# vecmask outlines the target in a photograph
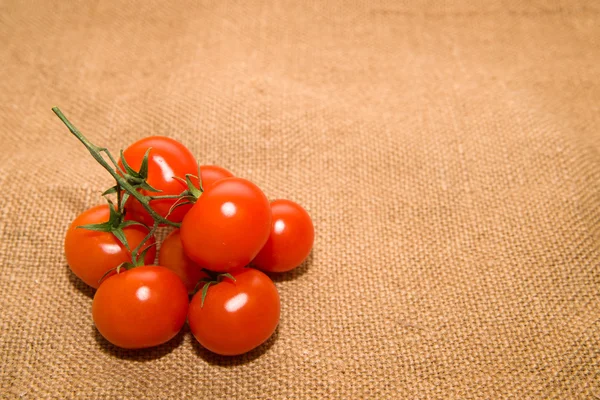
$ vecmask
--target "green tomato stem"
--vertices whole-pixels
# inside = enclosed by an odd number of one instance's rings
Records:
[[[149,200],[154,200],[171,199],[179,199],[183,196],[179,195],[161,195],[157,196],[147,196]]]
[[[53,107],[52,110],[67,127],[72,134],[86,147],[95,160],[107,170],[114,178],[120,187],[141,203],[142,205],[155,220],[160,223],[164,223],[179,228],[181,224],[169,220],[156,213],[149,205],[150,200],[158,199],[162,196],[146,196],[137,191],[123,176],[119,175],[114,168],[109,165],[102,155],[102,152],[106,153],[115,166],[120,169],[108,149],[96,146],[87,139],[80,131],[75,128],[58,107]],[[165,196],[161,198],[172,198],[169,196]]]

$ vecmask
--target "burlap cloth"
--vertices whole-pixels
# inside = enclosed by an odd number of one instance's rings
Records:
[[[600,398],[600,4],[595,1],[541,1],[432,2],[414,1],[130,2],[6,1],[0,2],[0,162],[0,306],[1,396],[5,398],[343,398]],[[112,181],[49,109],[56,104],[94,142],[117,151],[144,135],[169,135],[187,144],[203,163],[216,163],[259,184],[270,198],[288,197],[306,206],[315,221],[317,239],[309,263],[276,279],[282,301],[282,318],[275,338],[243,358],[220,358],[201,349],[187,329],[168,345],[135,353],[115,349],[96,334],[90,315],[92,291],[70,274],[62,250],[67,225],[80,211],[101,201],[100,193]]]

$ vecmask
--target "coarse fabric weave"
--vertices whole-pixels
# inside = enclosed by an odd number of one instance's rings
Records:
[[[401,399],[600,398],[600,3],[594,0],[370,1],[37,1],[0,1],[0,185],[2,189],[0,233],[0,397],[7,398]],[[201,349],[187,328],[169,344],[138,352],[115,349],[96,332],[90,315],[93,292],[69,272],[62,249],[65,230],[78,213],[102,201],[100,193],[112,184],[110,177],[50,111],[57,105],[91,141],[117,152],[140,137],[165,134],[185,143],[204,164],[218,164],[259,185],[270,199],[289,198],[305,206],[313,218],[317,234],[312,255],[302,267],[274,278],[283,302],[280,325],[274,337],[258,349],[242,357],[222,358]]]

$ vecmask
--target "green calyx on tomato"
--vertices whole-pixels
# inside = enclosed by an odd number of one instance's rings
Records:
[[[119,170],[131,185],[137,189],[142,189],[151,191],[156,192],[162,191],[153,187],[147,182],[148,174],[148,160],[150,152],[152,148],[148,148],[145,153],[143,157],[141,165],[139,171],[136,171],[128,164],[123,151],[120,152],[120,163],[124,166],[125,172],[120,167]],[[108,190],[114,189],[115,191],[119,188],[116,186]]]
[[[134,261],[129,247],[134,247],[136,256],[135,264],[142,263],[150,263],[154,260],[156,252],[154,235],[150,232],[148,228],[138,223],[130,224],[126,221],[118,222],[120,218],[110,203],[100,205],[87,209],[77,216],[68,229],[65,238],[64,244],[66,260],[72,272],[89,286],[96,288],[100,285],[100,281],[121,265],[133,265]],[[120,241],[113,231],[115,226],[125,239]]]
[[[153,136],[143,138],[129,145],[122,153],[122,159],[119,163],[124,167],[125,162],[133,169],[143,169],[142,177],[154,191],[146,187],[136,188],[139,192],[149,198],[149,204],[156,213],[162,217],[176,223],[181,221],[197,197],[201,194],[201,190],[191,183],[191,179],[198,173],[198,163],[191,151],[181,143],[174,139],[163,136]],[[136,199],[130,199],[124,207],[136,215],[142,220],[150,224],[154,222],[153,218]]]
[[[156,245],[156,240],[147,245],[147,247],[140,252],[138,246],[131,254],[131,262],[127,261],[120,264],[113,268],[106,271],[103,276],[99,279],[98,284],[102,283],[108,276],[111,276],[116,273],[117,274],[134,268],[143,266],[148,264],[154,260],[156,253],[155,249]],[[149,234],[153,236],[155,230],[150,230]],[[149,255],[149,251],[152,250],[150,257]]]
[[[114,267],[107,270],[98,280],[98,285],[110,275],[139,266],[145,265],[148,259],[154,260],[156,241],[151,241],[154,235],[154,230],[149,228],[140,222],[132,220],[127,220],[122,212],[116,208],[115,204],[111,200],[107,198],[109,214],[108,221],[96,223],[87,224],[76,226],[76,229],[83,229],[91,231],[110,233],[124,246],[126,251],[130,254],[130,260],[121,263]],[[126,233],[126,229],[133,226],[143,227],[148,230],[148,234],[138,243],[132,251]],[[148,252],[152,249],[153,252],[151,256],[147,258]]]
[[[108,221],[100,223],[88,224],[78,226],[77,228],[90,230],[93,231],[110,232],[129,250],[130,250],[128,242],[122,229],[132,225],[143,225],[142,223],[130,220],[125,220],[123,214],[117,210],[113,202],[109,199],[107,199],[109,211],[109,217]]]
[[[205,299],[207,295],[209,289],[211,285],[217,284],[221,282],[225,279],[230,279],[235,283],[236,279],[232,274],[228,273],[215,274],[214,272],[208,270],[204,270],[208,277],[201,279],[196,285],[196,286],[192,292],[192,296],[196,294],[199,290],[201,284],[202,285],[201,302],[201,309],[204,305]]]
[[[180,193],[177,199],[170,208],[167,214],[168,217],[172,212],[179,207],[183,207],[189,205],[193,205],[196,201],[203,193],[202,182],[201,178],[197,178],[201,175],[200,171],[200,167],[198,167],[198,176],[190,174],[185,174],[185,180],[179,177],[172,177],[175,179],[180,181],[186,185],[187,189]],[[192,181],[192,178],[195,178],[198,182],[198,187],[196,187]]]

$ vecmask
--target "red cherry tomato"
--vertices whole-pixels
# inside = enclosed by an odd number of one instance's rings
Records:
[[[117,346],[124,348],[145,348],[155,346],[166,342],[173,338],[180,330],[185,322],[188,309],[188,297],[187,292],[180,278],[173,272],[161,266],[142,266],[116,274],[106,279],[96,292],[92,305],[92,316],[97,329],[107,340]]]
[[[226,278],[219,283],[210,286],[202,307],[202,291],[198,292],[193,298],[190,304],[188,319],[192,333],[202,346],[215,353],[222,355],[237,355],[245,353],[257,347],[268,339],[274,332],[278,324],[280,316],[280,301],[278,292],[272,281],[264,273],[248,267],[231,273],[235,281]]]
[[[139,190],[144,195],[177,195],[188,188],[185,184],[174,177],[185,179],[186,174],[198,175],[198,166],[193,154],[181,143],[168,137],[154,136],[142,139],[132,144],[123,152],[125,160],[137,172],[141,166],[146,151],[151,148],[148,160],[148,174],[147,181],[149,185],[161,191],[157,193],[144,190]],[[126,204],[127,213],[134,214],[134,218],[150,226],[153,224],[153,219],[140,203],[131,196]],[[162,217],[166,217],[176,200],[172,199],[152,200],[149,205]],[[174,222],[180,222],[191,207],[190,204],[175,208],[168,218]]]
[[[269,238],[264,246],[253,261],[253,265],[262,270],[272,272],[283,272],[288,271],[298,266],[306,259],[310,252],[314,241],[314,228],[310,216],[301,206],[294,202],[289,200],[276,200],[271,202],[272,220],[272,226]]]
[[[221,167],[214,165],[202,165],[200,167],[203,189],[205,191],[209,188],[216,182],[224,178],[233,177],[233,174],[227,170]]]
[[[268,239],[271,226],[271,212],[269,202],[261,190],[254,184],[244,179],[234,177],[222,179],[216,182],[203,193],[185,217],[181,226],[181,238],[186,255],[192,260],[205,268],[213,271],[224,272],[245,266],[253,259]]]
[[[209,276],[202,270],[202,267],[195,263],[186,256],[183,250],[179,230],[175,229],[163,240],[159,253],[159,265],[166,267],[176,273],[182,280],[188,292],[192,292],[200,280]]]
[[[108,205],[99,205],[85,211],[74,220],[67,231],[64,245],[67,262],[73,273],[90,286],[98,288],[100,279],[110,270],[125,262],[131,262],[131,254],[116,238],[112,233],[107,232],[93,231],[76,227],[84,225],[108,222],[110,213]],[[126,238],[131,250],[139,245],[148,233],[146,228],[134,225],[123,229]],[[152,246],[145,255],[144,262],[149,264],[153,263],[156,253],[155,246]],[[155,241],[154,236],[147,244],[151,246]]]

